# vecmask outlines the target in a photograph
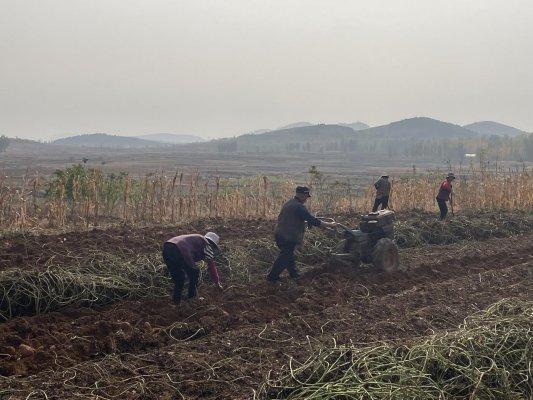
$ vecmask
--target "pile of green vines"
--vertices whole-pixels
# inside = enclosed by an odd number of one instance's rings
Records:
[[[493,237],[506,237],[517,234],[531,232],[533,228],[533,220],[529,214],[523,213],[487,213],[486,215],[472,216],[452,216],[445,222],[438,221],[436,218],[410,219],[395,222],[395,240],[399,247],[404,248],[430,244],[452,244],[464,240],[481,240]]]
[[[263,398],[276,399],[399,399],[528,399],[533,395],[532,369],[533,349],[533,302],[507,299],[500,301],[481,313],[472,316],[454,333],[435,336],[423,340],[418,339],[406,345],[383,344],[361,348],[351,345],[316,349],[308,359],[300,362],[292,359],[282,372],[275,377],[271,375],[261,391]]]
[[[129,261],[111,254],[96,252],[90,258],[79,260],[73,257],[71,265],[67,267],[51,264],[44,270],[26,269],[28,270],[14,269],[0,271],[0,321],[9,319],[16,316],[38,314],[52,311],[69,306],[93,306],[102,305],[124,299],[162,296],[167,294],[170,286],[170,279],[166,273],[163,264],[157,257],[139,256]]]

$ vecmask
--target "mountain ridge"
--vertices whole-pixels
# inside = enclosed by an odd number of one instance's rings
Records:
[[[480,121],[469,124],[462,126],[465,128],[473,131],[479,134],[485,135],[508,136],[516,136],[522,134],[526,132],[515,127],[494,121]]]
[[[338,123],[338,125],[342,126],[349,127],[356,131],[370,128],[370,126],[368,124],[358,121],[350,123]]]
[[[414,117],[392,122],[388,124],[357,131],[362,134],[372,134],[384,137],[402,137],[408,139],[453,138],[460,137],[471,137],[476,136],[476,133],[459,125],[454,124],[427,117]]]
[[[54,140],[52,143],[59,145],[81,147],[93,147],[126,148],[160,147],[164,145],[159,142],[142,139],[135,137],[112,135],[101,133],[93,133],[91,134],[84,134],[71,136]]]
[[[186,134],[179,134],[167,133],[161,132],[163,133],[158,133],[138,135],[132,137],[141,139],[146,140],[168,144],[182,144],[198,142],[203,142],[206,140],[201,137],[196,135]]]

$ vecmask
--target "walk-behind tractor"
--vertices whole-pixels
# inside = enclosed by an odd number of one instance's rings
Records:
[[[380,211],[366,214],[361,216],[361,220],[359,224],[359,229],[351,229],[341,224],[337,224],[337,232],[343,236],[343,240],[339,245],[333,256],[338,261],[355,267],[359,266],[361,262],[374,265],[376,269],[380,271],[391,272],[400,269],[398,246],[394,243],[394,212],[390,210],[382,210]]]

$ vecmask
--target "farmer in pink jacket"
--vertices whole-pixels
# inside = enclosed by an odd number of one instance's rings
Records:
[[[219,241],[219,236],[213,232],[208,232],[203,236],[199,234],[190,234],[177,236],[166,241],[163,246],[163,258],[174,283],[173,302],[178,305],[181,300],[181,295],[185,280],[185,275],[187,275],[189,281],[188,292],[188,298],[192,298],[196,296],[200,271],[196,263],[203,260],[207,262],[208,270],[213,281],[217,284],[219,288],[222,288],[214,258],[219,251],[218,245]]]

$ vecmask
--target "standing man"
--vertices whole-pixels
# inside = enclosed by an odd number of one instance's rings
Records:
[[[213,281],[217,284],[219,288],[222,288],[214,258],[219,251],[218,245],[219,241],[219,236],[213,232],[208,232],[203,236],[199,234],[190,234],[174,237],[165,242],[163,246],[163,258],[174,283],[173,302],[178,305],[181,300],[181,295],[185,280],[185,275],[187,275],[189,281],[188,292],[188,298],[192,298],[196,296],[200,271],[196,263],[203,260],[207,262],[208,270]]]
[[[376,212],[381,204],[381,209],[385,209],[388,208],[388,204],[391,188],[391,184],[388,179],[389,177],[387,173],[384,173],[379,180],[375,182],[374,186],[376,189],[376,195],[373,207],[371,212]]]
[[[298,278],[299,274],[296,266],[296,262],[294,254],[295,247],[303,242],[305,230],[305,222],[307,221],[308,225],[320,227],[333,227],[337,224],[319,220],[310,214],[304,204],[310,196],[309,187],[297,186],[295,197],[284,204],[278,217],[278,221],[275,232],[275,240],[280,252],[271,269],[267,276],[267,280],[271,282],[278,281],[281,274],[286,267],[291,278]]]
[[[448,208],[446,203],[448,200],[453,208],[453,200],[452,183],[455,178],[454,173],[449,173],[446,178],[441,184],[436,199],[440,212],[440,221],[445,220],[448,212]]]

